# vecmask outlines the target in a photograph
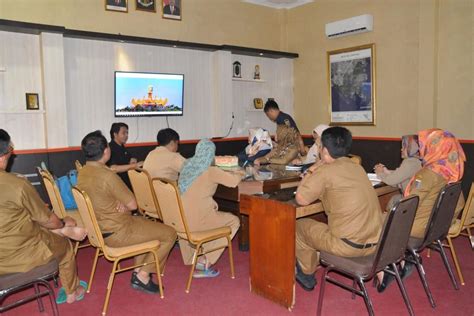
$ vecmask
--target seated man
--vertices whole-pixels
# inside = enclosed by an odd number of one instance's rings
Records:
[[[179,144],[179,136],[177,132],[170,128],[166,128],[159,131],[157,135],[157,141],[159,146],[148,154],[144,162],[143,168],[149,173],[152,178],[165,178],[176,182],[178,180],[178,176],[186,159],[177,152]]]
[[[84,239],[86,231],[82,228],[77,228],[74,220],[68,216],[61,220],[47,208],[35,189],[27,180],[14,174],[6,172],[6,168],[13,149],[8,133],[0,128],[0,260],[0,275],[21,272],[26,272],[49,262],[55,258],[59,264],[59,276],[66,293],[66,302],[71,303],[83,299],[86,289],[81,285],[78,277],[74,251],[70,241],[65,236],[80,240]]]
[[[326,213],[328,217],[328,224],[309,219],[298,220],[296,224],[296,248],[297,268],[296,281],[307,291],[313,290],[316,284],[314,274],[319,263],[319,251],[324,251],[336,255],[346,257],[355,257],[369,255],[374,252],[382,226],[382,215],[380,205],[376,193],[363,168],[346,157],[351,148],[352,138],[350,131],[342,127],[332,127],[324,131],[321,138],[322,145],[321,160],[316,164],[314,169],[305,176],[297,189],[296,198],[297,203],[301,205],[307,205],[318,199],[322,201]]]
[[[79,172],[77,186],[89,195],[106,245],[112,247],[124,247],[154,240],[160,240],[158,252],[161,268],[163,268],[169,253],[174,244],[177,237],[175,230],[168,226],[158,222],[153,222],[142,217],[131,216],[131,211],[136,209],[137,205],[133,194],[121,180],[106,164],[110,157],[111,151],[106,139],[99,130],[86,135],[81,144],[82,150],[86,158],[86,164]],[[150,293],[159,293],[159,288],[151,279],[150,273],[156,273],[154,265],[146,265],[136,269],[132,274],[131,285],[135,289]],[[135,265],[155,260],[151,254],[135,256]]]

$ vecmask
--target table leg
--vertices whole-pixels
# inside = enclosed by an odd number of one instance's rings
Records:
[[[247,215],[239,214],[240,224],[240,228],[238,234],[239,250],[242,251],[249,251],[249,218]]]

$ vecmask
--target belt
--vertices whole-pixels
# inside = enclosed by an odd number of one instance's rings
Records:
[[[341,240],[350,246],[354,248],[361,249],[366,249],[374,246],[378,244],[377,243],[373,243],[361,244],[355,243],[345,238],[341,238]]]

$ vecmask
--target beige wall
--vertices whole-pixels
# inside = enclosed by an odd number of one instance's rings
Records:
[[[287,22],[287,50],[299,52],[300,56],[295,62],[295,106],[296,118],[304,132],[309,132],[316,124],[329,122],[328,106],[329,102],[326,51],[372,43],[376,44],[376,126],[364,126],[350,127],[354,134],[360,136],[376,136],[395,137],[433,126],[448,129],[461,138],[474,139],[473,60],[473,0],[445,0],[441,1],[429,0],[319,0],[314,3],[288,11]],[[324,27],[326,23],[366,13],[374,15],[374,32],[333,39],[327,39],[324,34]]]

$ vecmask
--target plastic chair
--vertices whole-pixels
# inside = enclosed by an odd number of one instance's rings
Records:
[[[78,210],[83,218],[84,222],[91,244],[97,249],[89,284],[87,291],[89,293],[100,251],[106,259],[113,262],[113,268],[109,278],[106,296],[103,308],[102,315],[105,315],[108,307],[110,296],[115,274],[153,263],[156,265],[157,276],[160,294],[160,298],[164,298],[158,255],[157,251],[160,245],[159,240],[149,241],[131,246],[121,247],[110,247],[105,244],[96,217],[92,204],[87,194],[76,187],[73,187],[73,195],[78,206]],[[122,268],[119,265],[119,261],[147,253],[152,253],[155,259],[154,261]]]
[[[233,257],[231,239],[231,228],[227,226],[209,230],[191,232],[188,226],[178,189],[175,183],[168,180],[155,178],[152,182],[159,203],[163,218],[163,222],[175,229],[179,238],[187,241],[195,247],[195,251],[193,256],[192,265],[185,292],[189,293],[195,267],[198,257],[210,252],[227,247],[229,248],[229,252],[231,273],[231,279],[235,278],[233,261]],[[226,238],[228,242],[225,246],[212,249],[204,252],[201,246],[207,242],[216,240],[221,238]]]
[[[149,174],[146,170],[140,169],[142,170],[129,170],[128,173],[130,181],[132,185],[134,194],[137,202],[139,211],[143,214],[158,220],[162,221],[162,217],[160,209],[157,198],[155,192],[153,188],[151,176]]]
[[[400,201],[392,208],[387,216],[380,236],[377,245],[377,249],[372,255],[361,257],[341,257],[325,252],[320,252],[320,262],[325,267],[324,272],[321,278],[321,286],[318,303],[317,314],[321,316],[326,280],[352,292],[352,299],[357,294],[363,297],[367,307],[369,315],[374,315],[373,307],[366,288],[364,282],[375,277],[376,273],[383,271],[395,276],[404,300],[410,315],[414,315],[413,310],[397,267],[397,263],[401,261],[404,257],[411,230],[414,220],[419,199],[416,195]],[[353,283],[352,287],[328,276],[331,271],[338,272],[353,279]],[[360,290],[356,288],[356,284],[360,286]],[[393,270],[388,270],[389,266]]]
[[[418,254],[427,247],[435,250],[439,252],[455,289],[458,290],[459,288],[448,260],[445,252],[443,248],[442,241],[447,237],[454,214],[455,208],[461,192],[461,182],[446,185],[441,191],[440,191],[427,224],[426,231],[424,238],[418,238],[410,237],[407,249],[411,255],[410,259],[407,255],[407,260],[415,264],[421,279],[424,288],[432,307],[436,306],[427,282],[425,273]]]
[[[13,308],[33,300],[37,300],[40,312],[44,312],[44,306],[41,298],[44,296],[48,296],[53,310],[53,315],[59,315],[58,309],[56,304],[54,291],[51,287],[48,281],[54,278],[58,275],[58,262],[54,259],[43,265],[36,267],[29,271],[21,273],[17,273],[5,274],[0,276],[0,313],[2,313]],[[4,306],[3,302],[9,295],[10,295],[33,286],[36,293],[17,300]],[[39,285],[45,286],[46,291],[40,291]]]

